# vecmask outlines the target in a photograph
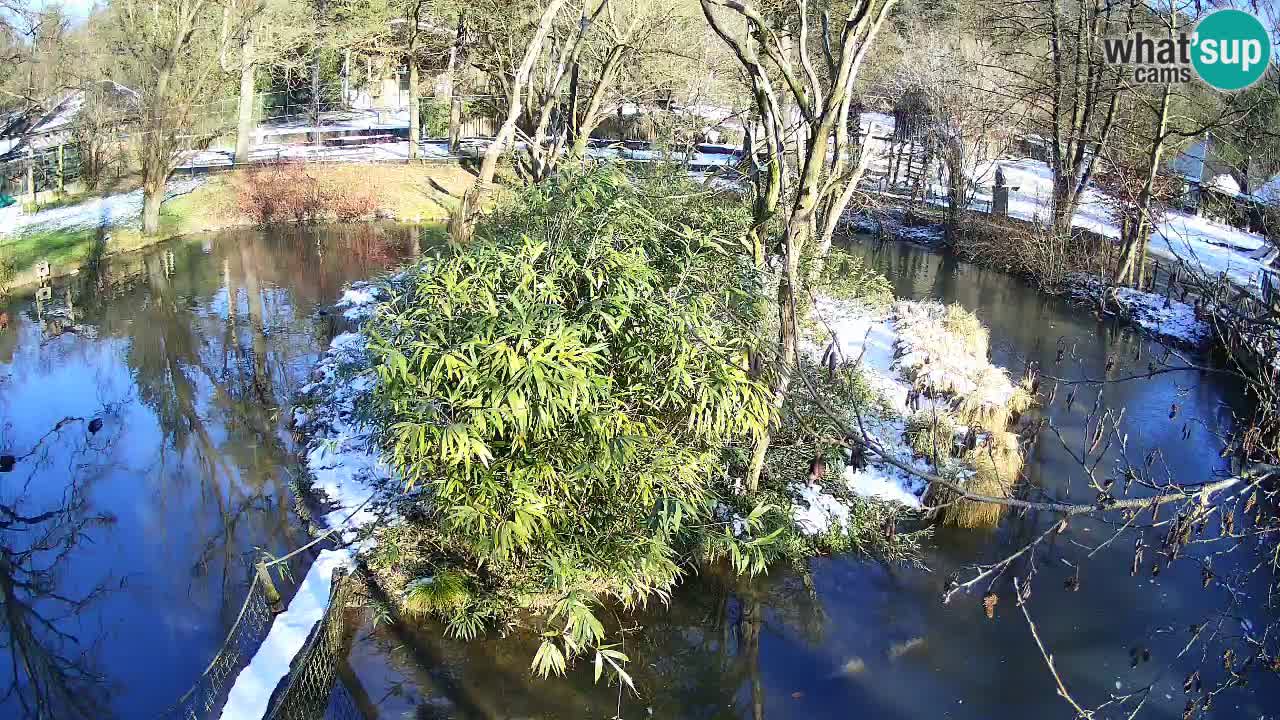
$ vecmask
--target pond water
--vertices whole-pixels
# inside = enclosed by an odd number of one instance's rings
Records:
[[[817,558],[807,577],[787,567],[748,581],[711,573],[689,579],[675,594],[670,608],[655,608],[623,622],[637,629],[625,638],[638,695],[593,681],[589,662],[557,680],[534,680],[527,669],[536,647],[532,638],[489,636],[467,644],[441,637],[441,628],[365,623],[341,677],[366,717],[469,718],[982,718],[1071,717],[1013,599],[1007,576],[993,587],[1001,598],[991,621],[980,606],[985,585],[944,605],[939,599],[948,575],[975,562],[1004,558],[1055,520],[1033,514],[1009,516],[995,531],[942,530],[936,535],[925,558],[929,571],[881,565],[854,557]],[[1149,549],[1140,574],[1130,576],[1134,539],[1127,534],[1081,564],[1083,556],[1115,531],[1099,522],[1081,520],[1034,556],[1039,568],[1029,606],[1040,634],[1074,696],[1089,707],[1154,684],[1139,717],[1180,718],[1188,698],[1181,689],[1186,673],[1201,667],[1206,686],[1223,677],[1219,645],[1197,645],[1181,659],[1176,658],[1191,638],[1190,624],[1207,623],[1223,638],[1267,625],[1262,581],[1244,585],[1253,598],[1233,617],[1220,617],[1226,591],[1216,584],[1204,589],[1197,565],[1182,562],[1152,578],[1153,551]],[[976,313],[991,329],[993,359],[1019,375],[1029,360],[1062,379],[1117,378],[1144,371],[1165,349],[1112,321],[1098,321],[1089,310],[1040,293],[1008,275],[975,267],[911,244],[853,241],[848,247],[890,277],[899,296],[958,302]],[[1107,385],[1101,400],[1107,408],[1126,408],[1124,425],[1136,463],[1156,448],[1155,466],[1182,480],[1206,479],[1227,469],[1217,455],[1240,399],[1234,386],[1193,371]],[[1028,480],[1060,495],[1070,485],[1079,501],[1094,497],[1083,485],[1083,470],[1056,436],[1046,431],[1027,460]],[[1280,677],[1256,673],[1249,688],[1231,690],[1216,698],[1212,717],[1273,717],[1280,709]],[[1043,413],[1050,417],[1071,450],[1078,454],[1099,386],[1082,385],[1068,410],[1065,385]],[[1246,547],[1214,560],[1213,570],[1222,576],[1256,559]],[[1069,563],[1080,563],[1078,592],[1064,587],[1075,571]]]
[[[296,459],[286,408],[339,327],[321,308],[334,302],[345,283],[377,274],[418,249],[419,230],[389,225],[345,228],[226,232],[164,244],[142,253],[120,256],[51,288],[48,297],[26,294],[0,306],[0,455],[13,456],[12,465],[0,459],[0,718],[153,718],[187,691],[217,650],[242,603],[255,547],[280,555],[306,542],[289,485]],[[35,680],[10,693],[15,662]],[[300,579],[307,558],[291,569]]]
[[[236,231],[175,242],[116,260],[52,290],[52,298],[19,297],[3,308],[8,326],[0,330],[0,454],[18,457],[0,477],[0,717],[153,717],[189,688],[220,644],[243,599],[255,547],[279,554],[305,542],[289,485],[297,450],[286,426],[289,404],[340,323],[326,311],[346,282],[371,276],[419,251],[421,234],[402,227]],[[940,532],[926,557],[929,571],[884,566],[853,557],[817,558],[807,576],[785,567],[749,581],[710,573],[687,580],[671,603],[627,619],[626,647],[639,696],[593,681],[589,666],[548,682],[530,678],[531,638],[488,636],[467,644],[443,638],[437,626],[410,628],[365,620],[338,675],[364,718],[584,718],[1069,717],[1004,580],[994,620],[986,620],[979,603],[984,588],[943,605],[939,597],[947,575],[969,563],[1001,556],[1043,530],[1045,517],[1012,516],[996,531]],[[1082,520],[1042,553],[1030,608],[1073,693],[1090,705],[1158,681],[1142,716],[1181,718],[1183,675],[1195,663],[1173,658],[1189,639],[1188,625],[1209,619],[1223,605],[1220,587],[1203,588],[1193,565],[1131,578],[1132,539],[1118,541],[1083,566],[1078,593],[1062,587],[1084,545],[1098,542],[1109,529]],[[1135,334],[1000,273],[978,269],[908,244],[850,245],[890,277],[900,295],[960,302],[990,325],[995,360],[1017,372],[1030,360],[1066,378],[1128,375],[1164,351]],[[1217,435],[1229,429],[1236,391],[1215,378],[1175,373],[1107,387],[1103,400],[1125,414],[1135,455],[1159,446],[1163,463],[1183,479],[1223,471]],[[1280,681],[1263,676],[1218,698],[1215,717],[1261,717],[1280,709]],[[1028,460],[1027,475],[1045,488],[1080,487],[1080,470],[1055,438],[1045,437]],[[1085,387],[1069,411],[1060,397],[1046,412],[1074,447],[1097,389]],[[40,687],[5,695],[15,659],[38,672]],[[1214,560],[1220,574],[1250,558],[1245,551]],[[1243,619],[1260,628],[1266,619],[1257,603],[1244,605]],[[1149,648],[1151,660],[1130,669],[1132,647]],[[1221,676],[1221,665],[1209,657],[1206,684]],[[1240,635],[1240,618],[1231,618],[1219,631]]]

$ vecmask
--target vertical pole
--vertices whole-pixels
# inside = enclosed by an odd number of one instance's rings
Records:
[[[61,143],[58,146],[58,154],[57,158],[58,162],[58,190],[60,195],[65,192],[64,153],[65,144]]]
[[[256,566],[258,579],[262,583],[265,595],[269,603],[273,608],[279,605],[281,601],[281,597],[275,586],[265,561],[259,561]]]
[[[35,159],[33,150],[29,148],[28,151],[27,176],[27,184],[28,194],[30,198],[30,203],[34,206],[36,202],[35,171]]]

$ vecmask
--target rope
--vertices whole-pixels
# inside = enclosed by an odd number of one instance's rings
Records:
[[[375,494],[371,493],[370,496],[357,506],[342,520],[341,524],[327,531],[306,544],[281,557],[263,563],[263,567],[270,567],[283,562],[293,557],[299,553],[312,547],[334,534],[349,529],[345,527],[352,517],[367,505],[373,498]]]

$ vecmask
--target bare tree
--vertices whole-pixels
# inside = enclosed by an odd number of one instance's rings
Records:
[[[257,93],[257,74],[260,67],[280,64],[297,52],[304,40],[313,33],[310,29],[314,20],[303,5],[285,0],[232,0],[223,13],[228,22],[237,17],[243,19],[238,28],[225,27],[226,32],[239,31],[221,44],[223,53],[230,55],[239,48],[235,64],[228,61],[223,63],[223,70],[229,73],[239,72],[239,86],[236,130],[235,163],[248,163],[255,130],[254,116]]]
[[[120,75],[140,93],[140,126],[137,138],[144,198],[142,221],[144,235],[155,235],[159,232],[160,210],[167,182],[183,153],[211,139],[219,130],[197,133],[192,129],[208,96],[224,73],[221,63],[223,44],[239,37],[246,18],[232,0],[160,0],[145,3],[134,0],[122,0],[110,6],[109,44],[121,64]]]
[[[1136,13],[1145,5],[1137,0],[1106,2],[1102,0],[1031,0],[1027,2],[993,4],[986,19],[998,53],[992,67],[1002,70],[1008,79],[1003,92],[1024,107],[1035,134],[1047,144],[1053,179],[1051,225],[1056,234],[1069,232],[1073,215],[1093,173],[1095,162],[1111,138],[1118,106],[1125,91],[1123,68],[1104,60],[1102,38],[1126,33],[1133,27]]]
[[[498,160],[505,150],[507,144],[514,139],[518,121],[524,106],[525,98],[532,73],[541,55],[543,47],[559,14],[565,5],[565,0],[549,0],[537,15],[537,22],[532,28],[532,34],[520,45],[509,45],[510,40],[503,40],[501,36],[505,31],[491,26],[481,35],[487,48],[496,48],[499,43],[507,44],[511,52],[505,54],[512,66],[499,73],[490,73],[500,80],[505,93],[505,117],[493,141],[487,149],[482,161],[476,185],[483,188],[493,184]]]
[[[489,73],[503,88],[505,104],[503,121],[482,159],[476,179],[453,212],[450,222],[450,234],[456,241],[467,241],[470,236],[479,194],[491,187],[496,176],[498,161],[514,138],[524,105],[530,78],[542,54],[543,47],[559,14],[566,4],[565,0],[550,0],[527,9],[526,21],[536,18],[529,33],[513,31],[509,24],[511,8],[491,6],[470,15],[477,21],[476,32],[480,47],[474,51],[473,58],[486,55],[498,58],[498,62],[508,63],[499,71]]]
[[[862,63],[896,0],[867,0],[851,3],[848,13],[833,29],[829,14],[803,0],[786,4],[767,16],[750,4],[736,0],[700,0],[706,19],[725,43],[729,45],[748,76],[767,148],[777,152],[770,161],[779,166],[768,172],[766,198],[771,198],[785,176],[783,148],[793,145],[796,171],[782,228],[782,275],[778,288],[780,362],[774,382],[775,406],[781,407],[790,385],[792,364],[798,355],[797,304],[801,292],[800,259],[811,250],[826,248],[865,168],[850,139],[855,82]],[[748,492],[756,491],[769,443],[767,439],[757,443],[745,485]],[[768,218],[776,211],[767,202],[757,205],[755,234],[758,243]],[[784,110],[784,97],[795,105],[796,121],[792,126]],[[780,77],[783,90],[775,88],[774,77]]]

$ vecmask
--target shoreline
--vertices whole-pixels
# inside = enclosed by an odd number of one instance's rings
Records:
[[[160,232],[151,238],[140,234],[141,190],[90,198],[29,216],[13,230],[0,231],[0,259],[16,263],[11,279],[0,280],[0,295],[34,288],[47,280],[77,276],[91,263],[146,249],[164,242],[201,233],[260,226],[238,207],[238,195],[248,173],[273,169],[268,167],[186,178],[174,176],[167,185],[166,200],[162,206]],[[358,222],[384,222],[426,223],[446,220],[451,203],[469,183],[471,176],[459,164],[410,165],[305,165],[313,181],[373,189],[379,202],[373,216]],[[43,259],[49,261],[49,275],[44,279],[37,274],[37,264]],[[93,257],[100,234],[105,241],[101,256]],[[311,224],[324,225],[335,221],[324,219]],[[294,225],[299,223],[288,221],[274,224]]]
[[[1037,285],[1037,290],[1049,296],[1062,298],[1082,307],[1088,307],[1098,314],[1100,298],[1105,312],[1116,317],[1134,330],[1162,343],[1199,352],[1208,352],[1221,345],[1211,325],[1201,318],[1193,305],[1174,300],[1165,295],[1112,285],[1092,276],[1076,273],[1069,282],[1056,289],[1048,289]],[[943,245],[943,230],[941,225],[907,225],[896,222],[888,223],[864,215],[850,222],[855,233],[873,234],[882,231],[889,240],[915,244],[937,253],[950,254],[965,263],[1012,275],[1028,282],[1034,278],[971,260]]]

